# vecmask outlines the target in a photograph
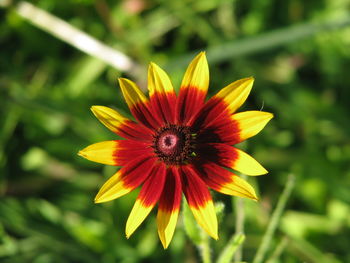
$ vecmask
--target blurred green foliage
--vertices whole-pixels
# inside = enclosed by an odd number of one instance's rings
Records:
[[[261,202],[246,201],[246,236],[243,253],[245,261],[250,262],[256,252],[288,173],[294,173],[297,178],[295,190],[283,216],[268,255],[281,243],[286,244],[280,256],[271,258],[269,262],[350,262],[350,136],[350,73],[350,0],[288,0],[284,1],[272,0],[246,1],[242,0],[186,0],[182,1],[142,0],[109,1],[105,0],[37,0],[32,3],[130,56],[143,66],[144,72],[135,80],[145,87],[147,64],[151,60],[167,68],[175,86],[179,86],[186,64],[197,50],[208,50],[211,78],[210,95],[236,79],[249,76],[256,77],[254,89],[243,109],[262,109],[275,113],[275,118],[260,134],[239,146],[251,154],[270,171],[269,175],[251,179],[258,189]],[[116,108],[125,115],[130,115],[116,82],[117,78],[124,74],[80,52],[23,20],[16,12],[13,5],[0,10],[0,105],[0,262],[198,262],[198,252],[185,235],[183,221],[181,217],[174,238],[168,250],[164,251],[158,239],[154,212],[129,240],[125,240],[124,229],[126,220],[137,194],[134,192],[118,200],[100,205],[93,204],[93,198],[101,185],[116,169],[89,162],[77,156],[77,151],[92,143],[117,138],[95,119],[89,110],[91,105],[104,105]],[[221,217],[219,229],[220,240],[210,242],[214,257],[224,247],[235,230],[235,213],[229,197],[214,194],[216,200],[225,203],[225,214]]]

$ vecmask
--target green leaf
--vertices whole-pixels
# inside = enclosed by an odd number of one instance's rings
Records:
[[[183,201],[183,215],[184,225],[185,231],[188,236],[190,239],[194,244],[198,245],[200,244],[202,240],[201,233],[201,229],[199,229],[198,225],[186,201]]]

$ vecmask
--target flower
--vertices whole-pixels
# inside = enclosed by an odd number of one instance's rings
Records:
[[[101,188],[95,199],[96,203],[106,202],[123,196],[142,184],[141,190],[133,207],[126,224],[126,237],[130,236],[146,218],[154,206],[158,203],[157,225],[159,237],[164,247],[167,248],[172,238],[177,221],[183,192],[197,223],[214,239],[218,239],[218,229],[215,211],[209,188],[221,193],[258,200],[254,190],[249,183],[230,171],[232,169],[251,176],[266,174],[267,172],[258,162],[246,153],[232,146],[259,133],[273,116],[270,112],[255,111],[235,112],[245,101],[252,87],[254,79],[250,77],[233,82],[221,90],[205,103],[209,82],[209,71],[205,53],[201,52],[190,64],[184,76],[178,96],[175,92],[167,74],[156,64],[150,63],[148,74],[149,99],[145,96],[135,83],[125,78],[120,78],[119,83],[127,104],[136,121],[130,120],[111,108],[95,105],[91,109],[95,116],[108,128],[125,139],[100,142],[89,146],[78,153],[86,159],[108,165],[123,166]]]

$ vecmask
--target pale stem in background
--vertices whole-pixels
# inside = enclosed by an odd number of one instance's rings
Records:
[[[121,52],[104,44],[100,41],[92,37],[59,18],[25,1],[20,1],[15,8],[15,11],[22,17],[26,19],[36,26],[49,33],[61,40],[86,53],[103,61],[107,64],[122,72],[124,72],[134,76],[137,75],[140,70],[140,66],[127,56]]]

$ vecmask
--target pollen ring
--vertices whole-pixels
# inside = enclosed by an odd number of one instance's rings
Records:
[[[190,127],[171,124],[167,124],[156,132],[154,136],[153,145],[154,151],[157,155],[159,159],[169,165],[174,165],[185,164],[194,156],[195,144],[195,136],[191,132]]]

